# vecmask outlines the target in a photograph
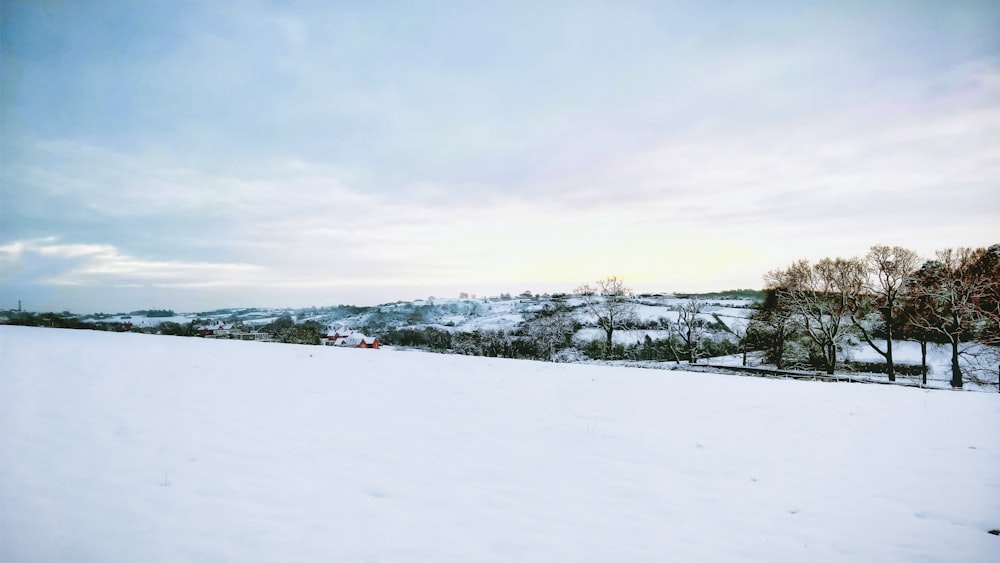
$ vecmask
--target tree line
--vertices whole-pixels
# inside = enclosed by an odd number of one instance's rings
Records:
[[[875,245],[864,257],[824,258],[815,263],[800,259],[785,268],[765,274],[765,300],[747,328],[748,345],[766,349],[771,364],[783,367],[789,343],[803,340],[827,373],[833,373],[838,364],[838,353],[848,338],[855,337],[869,346],[885,360],[885,370],[890,381],[896,380],[896,364],[893,354],[893,341],[903,339],[919,342],[921,346],[923,379],[926,384],[926,351],[928,342],[947,344],[951,347],[951,386],[958,388],[964,384],[960,356],[976,353],[977,349],[962,344],[977,343],[993,346],[1000,345],[1000,244],[984,248],[950,248],[938,251],[933,259],[923,260],[912,250],[897,246]]]

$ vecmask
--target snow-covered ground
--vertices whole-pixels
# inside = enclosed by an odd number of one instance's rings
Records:
[[[0,561],[539,561],[769,561],[1000,561],[1000,537],[986,533],[1000,524],[1000,395],[763,379],[721,375],[426,354],[0,326]]]
[[[976,343],[963,343],[960,347],[960,365],[966,378],[965,389],[992,392],[997,392],[997,367],[1000,363],[1000,349],[981,345]],[[951,387],[951,346],[946,344],[927,343],[928,386],[942,389]],[[838,372],[852,374],[850,369],[844,370],[844,361],[860,362],[885,363],[885,359],[865,342],[856,342],[840,353],[838,360]],[[894,340],[893,350],[894,360],[897,366],[904,364],[914,366],[921,366],[920,343],[909,341]],[[742,366],[742,354],[733,354],[725,356],[716,356],[702,360],[704,364],[715,366]],[[774,364],[764,365],[764,352],[755,351],[748,354],[748,365],[754,367],[764,366],[774,368]],[[921,376],[897,373],[897,378],[901,381],[920,382]],[[864,375],[863,379],[888,382],[888,377],[881,373]],[[885,339],[876,339],[876,344],[884,351]],[[978,385],[970,379],[970,375],[981,379]]]
[[[996,367],[1000,362],[1000,350],[975,343],[962,343],[959,349],[961,353],[959,357],[960,363],[964,368],[974,365],[982,365],[991,371],[989,379],[996,380]],[[950,377],[952,353],[951,346],[946,344],[928,343],[927,348],[927,363],[931,373]],[[921,351],[919,342],[893,340],[893,354],[895,362],[916,365],[921,365]],[[846,355],[855,361],[884,362],[884,358],[866,343],[859,343],[851,348]],[[880,349],[885,350],[885,339],[875,340]]]

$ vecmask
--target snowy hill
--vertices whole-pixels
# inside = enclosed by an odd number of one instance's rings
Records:
[[[1000,527],[1000,395],[845,385],[443,355],[0,326],[0,458],[0,561],[650,561],[995,561],[1000,553],[1000,538],[986,532]]]
[[[579,322],[588,323],[592,320],[581,308],[581,301],[577,296],[557,294],[469,298],[431,298],[426,300],[404,301],[367,307],[343,305],[330,307],[267,309],[257,308],[233,309],[181,314],[167,318],[147,317],[133,314],[87,315],[84,321],[129,322],[138,327],[155,326],[164,322],[186,323],[197,320],[205,322],[241,322],[248,325],[265,325],[284,315],[291,315],[298,323],[310,320],[329,326],[334,325],[368,329],[373,332],[390,329],[434,327],[449,331],[498,330],[512,331],[544,308],[566,308]],[[709,322],[722,322],[729,326],[746,318],[751,312],[752,298],[722,294],[700,298],[704,305],[703,319]],[[647,295],[636,298],[636,320],[641,324],[665,319],[676,321],[678,308],[687,301],[686,297],[670,295]],[[635,340],[624,333],[625,340]]]

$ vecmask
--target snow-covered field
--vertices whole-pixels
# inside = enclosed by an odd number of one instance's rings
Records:
[[[1000,537],[986,533],[1000,527],[1000,395],[810,382],[456,356],[0,326],[0,561],[539,561],[767,561],[1000,561]]]

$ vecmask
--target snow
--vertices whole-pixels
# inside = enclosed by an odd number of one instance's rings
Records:
[[[652,305],[643,303],[635,305],[635,316],[638,321],[642,322],[659,321],[662,317],[676,322],[677,314],[677,310],[669,309],[663,305]],[[590,318],[589,312],[583,318]]]
[[[666,330],[636,329],[637,330],[619,329],[612,334],[612,340],[614,344],[618,344],[626,346],[643,343],[647,335],[653,340],[664,340],[670,337],[670,331]],[[606,332],[598,328],[581,328],[574,334],[573,339],[575,342],[584,343],[597,340],[602,341],[606,341]]]
[[[129,322],[136,327],[154,327],[166,322],[171,322],[181,324],[186,324],[192,321],[192,317],[184,315],[177,315],[165,317],[148,317],[140,315],[121,314],[119,315],[114,315],[103,318],[90,318],[82,319],[88,322],[124,323]]]
[[[802,382],[720,375],[386,351],[0,326],[0,561],[568,561],[581,562],[626,561],[997,561],[1000,538],[986,533],[1000,525],[1000,395],[880,386]]]
[[[927,363],[932,373],[941,374],[950,374],[952,352],[950,344],[927,343]],[[897,340],[893,339],[893,352],[894,362],[921,365],[921,349],[919,342]],[[866,343],[859,343],[851,348],[848,353],[850,358],[857,361],[878,362],[885,362],[884,358]],[[961,352],[975,353],[986,356],[985,362],[997,366],[997,349],[987,347],[974,343],[962,343],[959,348]],[[886,340],[876,338],[875,343],[881,350],[886,350]],[[960,355],[960,361],[966,360]]]

